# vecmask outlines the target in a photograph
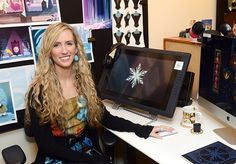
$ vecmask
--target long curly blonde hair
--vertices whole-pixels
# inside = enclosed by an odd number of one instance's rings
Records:
[[[29,87],[26,97],[25,101],[26,105],[25,114],[25,123],[30,124],[29,110],[34,109],[38,115],[40,119],[41,124],[49,122],[54,122],[60,116],[64,100],[60,83],[56,74],[55,70],[54,65],[50,60],[50,53],[52,49],[54,44],[61,33],[66,30],[70,30],[73,34],[74,40],[78,50],[79,62],[73,62],[73,73],[74,83],[78,93],[83,95],[87,99],[88,107],[88,121],[89,125],[95,125],[101,120],[102,114],[102,101],[98,98],[94,82],[92,78],[91,67],[87,60],[83,49],[83,45],[81,40],[74,30],[71,26],[65,23],[60,22],[48,26],[43,36],[39,53],[39,58],[36,69],[35,75]]]

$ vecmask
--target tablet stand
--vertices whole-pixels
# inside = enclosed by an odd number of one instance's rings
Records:
[[[152,123],[153,122],[157,120],[157,116],[155,115],[153,115],[146,111],[140,109],[129,107],[126,106],[119,103],[113,102],[112,101],[112,105],[111,108],[114,109],[118,110],[122,105],[123,107],[123,109],[136,114],[142,116],[151,120],[151,122],[150,120],[147,124],[146,122],[147,125]]]

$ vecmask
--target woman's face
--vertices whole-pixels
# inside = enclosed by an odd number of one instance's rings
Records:
[[[54,43],[53,48],[51,52],[51,57],[54,62],[56,69],[59,68],[61,68],[66,69],[71,67],[72,65],[73,60],[76,53],[77,53],[77,49],[75,44],[72,32],[69,30],[64,30],[59,36],[56,42]]]

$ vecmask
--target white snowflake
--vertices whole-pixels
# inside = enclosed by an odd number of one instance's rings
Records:
[[[130,82],[132,85],[132,89],[135,85],[139,84],[143,84],[143,79],[144,75],[148,72],[146,71],[141,69],[141,64],[140,64],[135,68],[130,68],[130,74],[126,80]]]

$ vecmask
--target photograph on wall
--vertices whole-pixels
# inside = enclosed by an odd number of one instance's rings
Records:
[[[91,33],[92,32],[83,25],[85,24],[71,24],[71,25],[80,37],[83,43],[84,47],[84,51],[87,58],[90,63],[93,62],[94,62],[94,60],[92,48],[92,43],[88,42],[88,38],[90,37]],[[38,62],[39,50],[41,43],[42,38],[45,30],[47,27],[48,26],[31,26],[33,27],[29,27],[31,32],[31,36],[34,49],[33,48],[34,60],[36,64]]]
[[[112,27],[111,12],[111,0],[94,0],[92,1],[84,0],[82,1],[83,9],[83,23],[85,24],[86,28],[93,29],[101,29],[110,28]]]
[[[13,100],[13,96],[12,92],[11,83],[8,81],[0,81],[0,126],[10,124],[15,123],[17,122],[17,118],[15,109]]]
[[[12,90],[13,100],[15,106],[15,110],[20,110],[25,108],[24,104],[24,100],[25,94],[27,91],[29,85],[34,75],[35,70],[35,66],[33,65],[26,65],[24,66],[14,67],[2,69],[0,69],[0,75],[1,73],[0,80],[1,81],[5,80],[3,79],[8,79],[11,83]]]
[[[15,62],[20,61],[33,59],[33,54],[31,46],[31,42],[28,27],[11,27],[9,28],[0,28],[0,64],[5,63]]]
[[[22,0],[0,0],[0,11],[1,15],[14,14],[19,14],[24,13],[25,9],[24,11],[24,1]]]
[[[58,0],[0,0],[0,27],[11,27],[20,26],[35,25],[50,24],[54,22],[61,21],[60,14],[60,12]]]
[[[94,59],[92,47],[92,43],[90,42],[88,42],[88,38],[92,37],[91,36],[91,30],[88,29],[87,26],[81,23],[79,24],[71,24],[74,29],[80,37],[83,43],[84,49],[85,54],[87,58],[90,63],[94,62]]]
[[[123,43],[127,45],[132,46],[145,47],[144,41],[143,28],[143,10],[142,6],[139,2],[139,0],[125,1],[124,2],[119,0],[112,0],[112,26],[113,40],[113,44],[118,43]]]
[[[34,59],[34,63],[37,63],[38,62],[39,50],[41,43],[41,42],[43,35],[44,32],[47,27],[48,26],[31,26],[30,28],[29,26],[31,41],[32,39],[33,49]]]

